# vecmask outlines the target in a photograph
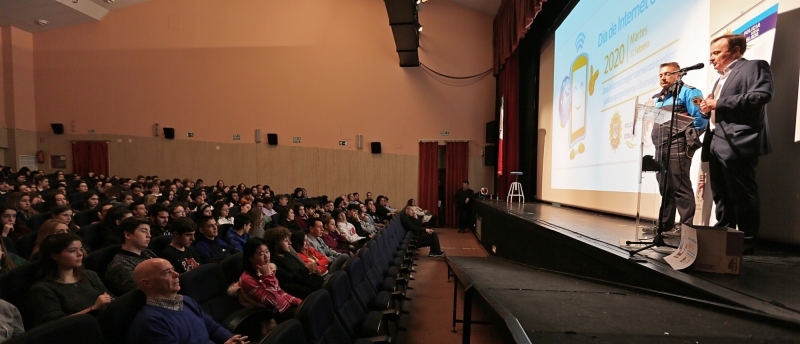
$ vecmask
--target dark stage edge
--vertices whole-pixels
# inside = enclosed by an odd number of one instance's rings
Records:
[[[447,257],[446,261],[465,289],[472,291],[473,299],[482,307],[507,342],[634,343],[716,343],[797,342],[800,338],[800,328],[752,311],[675,296],[554,273],[491,257]],[[521,327],[528,339],[518,335]],[[516,332],[516,338],[510,339],[511,332]]]
[[[532,266],[592,278],[749,309],[770,316],[800,324],[800,253],[790,248],[756,246],[756,255],[744,257],[740,276],[699,272],[688,269],[676,272],[663,260],[664,254],[649,250],[637,255],[638,261],[630,259],[628,251],[618,246],[621,238],[634,239],[635,220],[618,216],[540,203],[511,203],[483,200],[476,203],[475,208],[480,228],[477,233],[482,244],[491,255]]]

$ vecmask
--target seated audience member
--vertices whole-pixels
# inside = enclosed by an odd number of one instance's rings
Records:
[[[103,203],[97,210],[97,217],[99,219],[91,224],[103,223],[101,222],[104,220],[110,210],[111,211],[114,207],[114,205],[109,203]]]
[[[46,205],[44,211],[50,211],[54,208],[60,206],[69,206],[69,203],[67,199],[66,195],[63,191],[57,190],[52,190],[45,193],[43,198]]]
[[[132,278],[134,268],[143,261],[156,257],[155,253],[147,249],[151,238],[149,221],[143,217],[134,217],[123,220],[119,226],[125,238],[121,251],[115,255],[113,259],[108,265],[107,271],[105,275],[105,279],[109,284],[108,288],[121,295],[137,288]]]
[[[234,253],[242,251],[243,245],[252,238],[251,234],[249,233],[251,228],[251,219],[249,214],[239,213],[234,218],[234,226],[228,229],[227,235],[225,241]]]
[[[171,227],[173,239],[170,244],[161,252],[157,253],[160,258],[167,259],[178,273],[182,274],[200,266],[200,264],[205,262],[196,248],[191,245],[195,238],[195,233],[197,230],[197,225],[188,218],[183,217],[174,220]]]
[[[270,262],[270,253],[264,240],[259,238],[254,238],[247,241],[243,247],[243,272],[238,282],[239,290],[237,294],[241,304],[250,307],[264,307],[277,309],[280,315],[274,320],[278,323],[293,318],[296,307],[303,301],[282,290],[276,275],[276,265]]]
[[[72,209],[67,205],[54,207],[50,210],[51,218],[61,221],[67,224],[69,228],[70,232],[74,233],[78,232],[80,228],[75,224],[73,220],[75,215]]]
[[[360,247],[360,242],[364,242],[368,239],[358,235],[355,228],[352,224],[347,221],[346,214],[345,212],[339,209],[334,209],[332,216],[336,221],[336,225],[339,232],[349,243]]]
[[[324,203],[323,207],[323,211],[322,215],[325,216],[332,216],[332,213],[335,208],[335,204],[334,201],[328,201]]]
[[[229,211],[230,207],[223,201],[219,201],[214,204],[213,216],[216,221],[218,226],[221,226],[227,224],[234,224],[234,219],[229,215]]]
[[[147,215],[147,210],[146,205],[142,202],[133,202],[128,208],[135,217],[146,217]]]
[[[39,254],[40,246],[43,240],[47,237],[54,234],[63,234],[70,233],[70,230],[67,224],[59,220],[53,219],[49,219],[43,223],[38,232],[36,241],[32,251],[31,257],[29,259],[30,261],[34,261],[40,258]]]
[[[93,313],[101,309],[113,300],[102,282],[95,272],[83,269],[82,263],[84,256],[80,237],[74,234],[51,235],[43,240],[40,248],[42,260],[39,275],[39,282],[33,285],[28,295],[35,325],[39,325],[71,315]]]
[[[133,216],[130,210],[123,208],[118,208],[111,211],[101,224],[101,228],[98,232],[98,236],[97,240],[100,244],[100,247],[93,247],[90,249],[97,250],[106,247],[124,243],[124,237],[119,228],[120,223],[125,219]]]
[[[285,207],[279,214],[279,218],[277,222],[277,226],[285,227],[291,231],[296,231],[301,229],[295,221],[295,214],[293,208]]]
[[[407,207],[411,207],[414,211],[414,213],[418,216],[416,217],[422,221],[423,226],[429,226],[434,227],[436,226],[437,218],[436,216],[429,213],[425,210],[417,206],[417,203],[415,199],[409,199],[407,203]]]
[[[271,220],[271,218],[264,216],[260,210],[256,208],[251,208],[246,214],[250,217],[251,223],[251,228],[249,231],[252,237],[257,237],[262,238],[265,230],[272,221],[268,222],[267,219]]]
[[[28,226],[28,223],[32,217],[39,213],[34,209],[32,208],[31,195],[27,193],[16,192],[9,195],[8,200],[8,205],[16,209],[16,219],[13,231],[7,236],[15,242],[23,235],[32,231]]]
[[[309,218],[320,218],[320,213],[319,215],[318,210],[319,206],[318,203],[314,201],[310,201],[305,204],[305,212],[307,216],[305,219],[307,223]]]
[[[308,244],[318,252],[323,254],[331,261],[332,261],[341,256],[351,256],[347,253],[338,252],[331,247],[327,245],[323,239],[324,231],[323,219],[317,218],[311,218],[308,223],[309,223]]]
[[[159,196],[157,196],[153,194],[148,194],[144,196],[141,202],[145,207],[145,208],[156,203]]]
[[[33,177],[33,182],[37,191],[41,193],[49,189],[49,181],[44,174],[38,174],[37,175]]]
[[[139,311],[133,320],[128,340],[129,343],[168,343],[173,344],[208,343],[242,344],[249,343],[246,336],[233,335],[227,330],[202,311],[201,306],[189,297],[177,294],[180,289],[179,275],[167,260],[156,258],[143,262],[137,266],[133,273],[133,278],[138,289],[146,295],[146,303]]]
[[[387,221],[393,218],[397,213],[388,207],[388,198],[380,194],[377,199],[376,210],[377,215],[381,221]]]
[[[2,226],[2,237],[8,237],[9,234],[14,231],[15,224],[17,216],[16,214],[17,212],[13,206],[4,204],[0,204],[0,226]],[[4,241],[8,239],[3,239]]]
[[[200,208],[199,207],[205,204],[205,195],[204,191],[200,190],[198,190],[191,193],[190,194],[191,199],[192,201],[188,206],[189,210],[192,211],[196,211]]]
[[[7,250],[4,242],[0,239],[0,276],[3,276],[13,269],[20,266],[24,265],[28,263],[28,261],[21,257]]]
[[[416,247],[423,247],[430,246],[430,250],[429,257],[440,257],[444,255],[444,251],[441,251],[438,235],[432,228],[424,228],[421,221],[417,219],[413,209],[410,207],[406,207],[404,213],[400,216],[402,225],[406,231],[409,231],[417,234],[417,240]]]
[[[213,217],[213,208],[211,205],[207,204],[203,204],[198,207],[196,212],[198,217],[200,216],[204,216]]]
[[[154,204],[149,208],[148,213],[149,218],[151,227],[150,228],[152,237],[156,237],[160,236],[171,235],[171,232],[169,228],[169,221],[170,217],[168,208],[162,205],[158,204]]]
[[[363,204],[357,204],[360,208],[357,214],[357,217],[364,232],[371,236],[378,233],[378,230],[367,213],[366,210],[366,206]]]
[[[129,192],[123,192],[121,198],[121,202],[127,207],[128,207],[134,202],[134,198],[132,194]]]
[[[95,192],[91,191],[86,191],[88,192],[84,192],[83,197],[76,205],[75,209],[80,211],[84,210],[93,209],[100,203],[100,198]]]
[[[288,195],[283,194],[285,195],[278,195],[277,198],[276,204],[274,204],[273,209],[274,209],[276,213],[281,213],[288,205],[288,200],[289,202]]]
[[[346,214],[346,221],[355,228],[357,235],[363,237],[368,238],[372,238],[372,234],[371,234],[364,229],[361,224],[360,212],[361,208],[361,204],[349,204]]]
[[[173,203],[170,207],[170,213],[171,221],[181,217],[186,217],[186,211],[184,207],[179,203],[175,202],[177,203]]]
[[[262,210],[263,215],[266,217],[270,217],[278,213],[274,210],[274,200],[270,197],[266,197],[262,199],[264,206]]]
[[[197,222],[196,221],[200,233],[200,237],[196,238],[195,246],[203,259],[209,261],[217,263],[220,262],[232,254],[230,247],[227,243],[220,239],[216,222],[211,216],[199,216]]]
[[[293,207],[294,217],[294,221],[299,229],[307,229],[308,225],[306,223],[307,218],[308,220],[308,215],[306,214],[304,205],[300,203],[295,203]]]
[[[330,261],[326,256],[320,253],[308,245],[308,235],[303,231],[294,231],[291,236],[290,239],[292,247],[300,258],[307,264],[312,263],[316,264],[317,269],[324,278],[326,278]]]
[[[320,272],[317,268],[315,263],[304,263],[296,254],[290,246],[290,237],[291,233],[288,229],[281,227],[267,229],[264,239],[271,254],[271,261],[277,266],[276,276],[282,288],[290,294],[300,298],[304,298],[322,287],[323,279]]]
[[[25,332],[23,321],[19,310],[12,304],[4,300],[0,300],[0,342],[4,342],[22,334]]]
[[[346,211],[346,208],[348,204],[347,202],[346,195],[345,197],[339,196],[341,197],[337,197],[334,201],[335,209],[339,209],[343,211]]]
[[[356,250],[356,246],[348,242],[345,237],[340,234],[334,218],[330,216],[326,216],[322,217],[324,233],[322,236],[323,241],[330,247],[336,251],[341,253],[345,253],[351,256]]]

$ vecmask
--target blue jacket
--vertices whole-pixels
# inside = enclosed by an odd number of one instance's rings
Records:
[[[228,229],[227,234],[225,241],[233,251],[232,253],[239,252],[243,250],[243,245],[253,237],[250,234],[246,232],[241,236],[237,233],[233,227]]]
[[[700,110],[700,103],[703,99],[703,95],[700,90],[691,86],[684,85],[678,95],[677,108],[677,113],[686,113],[690,116],[695,118],[693,125],[696,129],[701,130],[706,127],[708,120],[702,117]],[[663,107],[672,106],[674,102],[672,98],[672,86],[666,93],[666,95],[664,90],[653,96],[656,100],[655,107],[659,108]]]

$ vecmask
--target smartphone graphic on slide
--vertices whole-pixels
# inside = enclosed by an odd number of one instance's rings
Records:
[[[588,79],[589,75],[588,58],[587,54],[580,54],[573,63],[571,69],[571,94],[569,144],[570,148],[585,137],[586,130],[585,126],[586,122],[586,111],[588,96]]]

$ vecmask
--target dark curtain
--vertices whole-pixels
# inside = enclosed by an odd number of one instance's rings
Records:
[[[517,49],[520,40],[524,37],[531,25],[534,19],[541,9],[542,5],[546,0],[503,0],[493,23],[494,72],[496,76],[501,71],[508,60]]]
[[[458,222],[454,198],[455,194],[462,186],[463,181],[468,180],[468,169],[469,147],[469,142],[447,142],[446,147],[446,184],[445,207],[445,227],[454,228],[458,226]]]
[[[107,176],[109,175],[108,164],[108,142],[86,141],[74,141],[72,146],[73,164],[73,172],[79,175],[84,176],[91,172]]]
[[[501,174],[498,175],[498,194],[501,199],[505,197],[509,189],[510,185],[515,179],[509,173],[520,171],[519,166],[519,82],[519,51],[517,50],[511,56],[501,72],[498,79],[498,86],[501,96],[504,97],[503,122],[502,163]]]
[[[438,215],[438,206],[437,204],[438,198],[438,142],[419,142],[419,167],[418,194],[417,205],[421,208],[427,210],[434,215]]]

